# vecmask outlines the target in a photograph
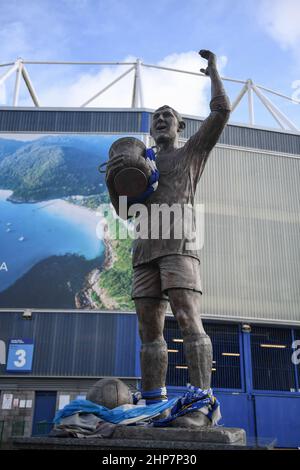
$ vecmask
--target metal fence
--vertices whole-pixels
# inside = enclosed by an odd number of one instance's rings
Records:
[[[240,325],[204,322],[205,330],[212,340],[213,348],[212,387],[222,389],[241,390],[245,389],[243,377],[244,372],[251,376],[253,390],[260,390],[288,392],[299,392],[300,374],[300,366],[292,361],[292,355],[295,350],[292,346],[294,340],[300,340],[300,330],[288,328],[265,326],[251,326],[250,349],[251,360],[244,358],[242,333]],[[182,337],[177,322],[170,317],[166,322],[165,335],[169,351],[169,364],[167,382],[169,386],[185,386],[189,381],[188,369],[185,361]],[[296,357],[300,358],[300,352]]]
[[[212,386],[216,388],[235,389],[242,389],[241,374],[241,355],[239,341],[239,329],[238,325],[227,325],[215,323],[209,323],[205,322],[204,326],[207,333],[210,337],[212,342],[213,350]],[[189,382],[188,369],[185,361],[182,337],[177,322],[173,319],[166,319],[165,337],[168,345],[169,355],[169,364],[167,378],[167,384],[173,386],[184,386]]]
[[[251,332],[251,347],[252,365],[253,387],[256,390],[285,391],[296,391],[296,383],[295,368],[292,362],[292,330],[287,328],[276,328],[260,326],[254,326]]]

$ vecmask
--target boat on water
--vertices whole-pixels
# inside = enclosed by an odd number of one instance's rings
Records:
[[[22,236],[17,240],[22,241],[26,240],[25,239],[25,238],[26,237]]]

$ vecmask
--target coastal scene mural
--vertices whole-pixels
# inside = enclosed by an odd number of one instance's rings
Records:
[[[1,134],[0,139],[0,308],[87,309],[122,310],[133,310],[133,304],[130,295],[132,273],[131,262],[131,240],[112,237],[117,223],[114,211],[110,205],[104,175],[99,173],[98,166],[108,160],[108,151],[113,141],[123,135],[87,135],[65,134],[58,135],[12,134]]]

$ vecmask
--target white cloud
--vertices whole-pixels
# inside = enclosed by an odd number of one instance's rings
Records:
[[[194,115],[206,115],[208,111],[208,104],[210,93],[210,80],[205,77],[200,77],[150,68],[141,67],[144,101],[144,106],[153,109],[164,104],[168,104],[182,113]],[[43,106],[78,107],[131,67],[130,66],[119,66],[104,66],[99,72],[78,74],[72,81],[69,79],[64,81],[63,71],[60,82],[50,83],[42,89],[37,91]],[[98,107],[131,107],[133,80],[133,71],[114,86],[92,102],[89,106]],[[179,53],[175,53],[168,56],[154,65],[197,72],[206,65],[206,61],[193,51]],[[221,57],[219,61],[219,68],[222,69],[226,65],[227,57]],[[134,62],[136,57],[126,57],[123,62]],[[30,103],[23,100],[23,105]]]
[[[279,43],[282,48],[290,48],[299,54],[300,38],[300,4],[299,0],[263,0],[260,5],[258,12],[261,24],[272,38]]]
[[[207,111],[207,91],[210,86],[209,79],[185,74],[154,69],[148,69],[144,68],[143,73],[145,93],[145,106],[151,108],[156,108],[166,103],[182,113],[197,115],[204,115]],[[184,53],[169,55],[157,64],[159,66],[184,70],[195,72],[199,72],[200,68],[206,64],[194,51]]]

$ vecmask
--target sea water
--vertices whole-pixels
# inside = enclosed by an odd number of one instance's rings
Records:
[[[83,256],[88,260],[95,259],[103,253],[104,249],[103,241],[99,237],[99,227],[100,219],[96,212],[58,199],[36,203],[27,203],[17,204],[6,200],[12,192],[0,190],[0,292],[6,289],[27,272],[37,263],[53,255],[77,254]]]

